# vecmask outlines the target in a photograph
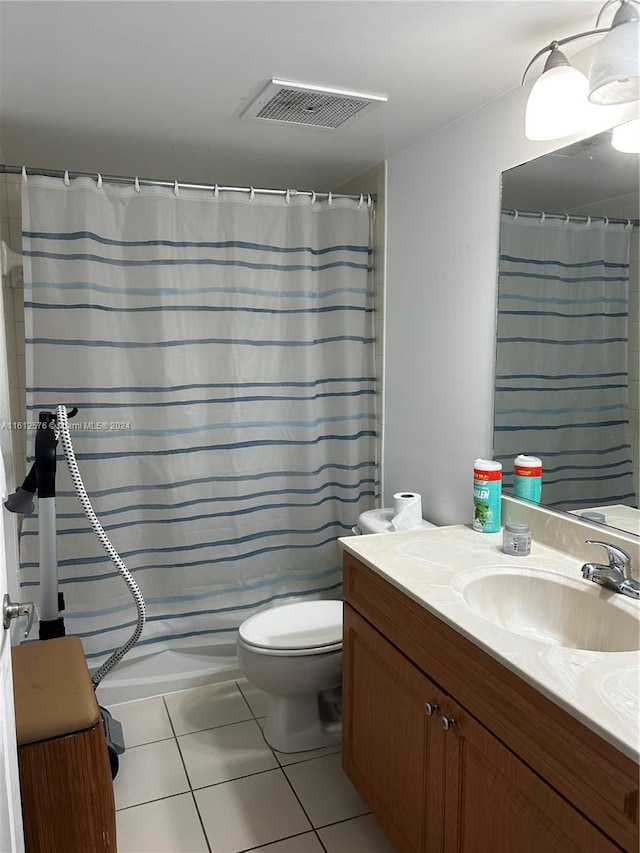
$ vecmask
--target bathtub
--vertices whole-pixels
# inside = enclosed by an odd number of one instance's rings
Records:
[[[238,665],[235,643],[220,645],[189,647],[154,652],[146,656],[126,657],[102,680],[96,691],[98,702],[104,707],[134,700],[142,699],[242,677]]]

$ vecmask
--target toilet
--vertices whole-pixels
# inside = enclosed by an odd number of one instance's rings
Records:
[[[387,508],[374,509],[361,513],[358,519],[357,525],[352,528],[352,533],[357,534],[391,533],[397,531],[393,524],[393,520],[395,512],[393,507],[385,507]],[[414,529],[425,529],[437,527],[437,525],[423,519]]]
[[[263,732],[266,740],[274,749],[286,753],[311,750],[340,743],[342,731],[341,681],[342,677],[342,600],[306,600],[278,606],[254,614],[240,625],[237,641],[238,666],[250,683],[269,694],[269,703]],[[393,509],[369,510],[361,514],[354,532],[369,533],[392,532]],[[430,522],[423,522],[422,527],[435,527]]]
[[[341,738],[342,616],[342,600],[312,600],[278,606],[255,614],[241,624],[237,641],[239,667],[249,682],[269,694],[269,704],[263,733],[266,740],[275,749],[284,753],[310,750],[339,743]]]

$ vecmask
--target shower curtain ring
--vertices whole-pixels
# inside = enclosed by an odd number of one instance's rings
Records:
[[[372,207],[372,202],[373,204],[372,198],[370,194],[368,194],[367,197],[367,207],[370,208]]]
[[[139,178],[136,176],[134,180],[134,188],[135,192],[140,193],[141,191],[140,183],[139,182]]]
[[[540,213],[540,224],[542,224],[544,223],[546,218],[546,215],[543,210]]]
[[[327,201],[328,205],[332,205],[333,201],[332,193],[330,191],[328,194]]]
[[[64,186],[69,187],[70,185],[69,171],[65,169],[63,181],[64,185]]]
[[[312,190],[310,200],[310,204],[313,205],[316,201],[316,192]]]
[[[23,183],[25,183],[29,180],[28,179],[26,168],[24,165],[22,168],[22,179]]]
[[[287,189],[285,193],[285,202],[286,204],[290,204],[291,198],[291,190],[289,189]]]
[[[609,224],[609,217],[604,217],[604,227],[606,228]]]
[[[97,188],[98,190],[102,190],[102,176],[99,172],[97,175]]]
[[[589,215],[587,215],[587,219],[584,226],[586,228],[590,227],[591,223],[591,216]]]
[[[364,198],[363,194],[360,194],[358,205],[358,208],[362,208],[364,203]]]
[[[255,198],[255,192],[254,187],[250,187],[249,197],[250,201],[253,201]]]
[[[624,230],[628,230],[632,228],[632,223],[631,219],[627,219],[627,221],[624,227]]]
[[[514,208],[513,213],[513,221],[516,222],[518,218],[519,214],[518,210]]]
[[[217,183],[214,186],[214,197],[216,200],[219,196],[219,187]]]
[[[176,197],[179,197],[179,186],[177,180],[174,180],[174,185],[173,192]]]
[[[564,227],[565,226],[569,223],[570,219],[570,215],[567,213],[566,212],[564,222],[562,223]]]

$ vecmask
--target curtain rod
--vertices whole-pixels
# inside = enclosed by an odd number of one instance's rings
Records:
[[[232,192],[267,195],[290,196],[307,196],[313,199],[328,198],[336,199],[341,198],[366,201],[377,201],[377,194],[354,194],[308,191],[301,191],[293,189],[269,189],[249,187],[238,187],[214,184],[208,185],[177,181],[165,181],[132,177],[108,175],[91,172],[69,171],[16,166],[0,164],[0,173],[13,174],[26,174],[67,179],[80,177],[99,178],[106,182],[117,183],[131,183],[136,185],[159,186],[177,189],[183,188],[216,192]]]
[[[622,224],[632,227],[640,227],[640,219],[620,218],[616,218],[601,216],[580,215],[564,213],[547,213],[543,211],[531,211],[516,209],[502,209],[501,214],[511,216],[515,221],[520,216],[531,218],[537,218],[543,221],[546,219],[561,219],[567,222],[572,221],[582,223],[588,226],[593,222],[599,220],[605,222],[605,226],[609,224]]]

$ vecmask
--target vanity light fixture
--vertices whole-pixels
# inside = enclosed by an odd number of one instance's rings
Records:
[[[629,103],[640,99],[640,12],[638,0],[607,0],[598,16],[595,29],[555,40],[538,52],[529,63],[524,73],[522,83],[524,85],[528,71],[538,58],[549,52],[543,71],[530,92],[525,115],[525,135],[531,140],[546,140],[560,138],[580,131],[585,125],[589,103],[604,105]],[[572,66],[567,58],[559,49],[563,45],[590,36],[605,35],[594,54],[588,78]],[[620,4],[609,28],[598,28],[603,13],[614,1]]]
[[[578,131],[585,125],[588,108],[588,80],[582,72],[572,66],[564,54],[559,49],[560,42],[552,42],[549,48],[550,52],[542,73],[531,90],[527,104],[525,115],[525,135],[530,140],[549,140],[568,136]]]
[[[634,0],[617,0],[621,5],[615,14],[609,31],[597,47],[591,66],[589,76],[589,101],[595,104],[604,105],[624,104],[640,99],[640,11]],[[603,12],[614,0],[608,0],[598,16],[595,27],[598,27]]]

